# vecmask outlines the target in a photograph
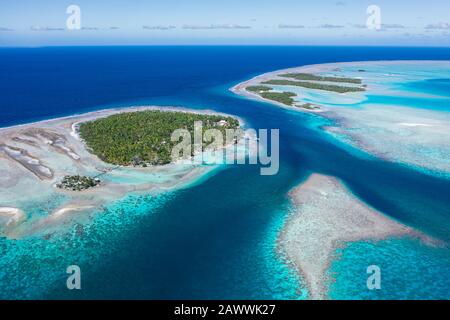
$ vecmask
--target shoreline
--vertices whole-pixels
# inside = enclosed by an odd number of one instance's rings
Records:
[[[337,258],[336,250],[345,247],[347,243],[362,241],[377,241],[390,238],[409,237],[418,239],[428,245],[439,245],[438,241],[401,223],[396,221],[368,206],[355,196],[336,178],[313,173],[308,179],[290,191],[289,196],[293,205],[293,210],[287,218],[277,241],[278,250],[285,256],[291,265],[305,280],[309,295],[309,299],[316,300],[328,299],[328,285],[333,278],[327,273],[333,260]]]
[[[335,62],[325,63],[311,64],[275,70],[264,73],[253,77],[249,79],[239,83],[228,89],[235,93],[258,80],[265,80],[275,75],[282,73],[287,73],[301,70],[307,73],[330,71],[339,67],[352,66],[361,67],[373,64],[394,65],[403,64],[403,65],[420,63],[421,64],[425,64],[446,63],[450,64],[450,60],[369,60],[365,61],[357,61]]]
[[[149,110],[195,113],[209,115],[216,115],[231,116],[239,120],[239,121],[243,127],[246,123],[239,117],[220,112],[210,109],[190,109],[185,107],[169,106],[163,106],[151,105],[147,106],[143,105],[143,106],[116,107],[114,108],[104,108],[97,110],[89,111],[85,113],[75,114],[53,118],[46,119],[8,126],[0,127],[0,133],[7,132],[8,130],[26,128],[30,126],[53,124],[53,122],[66,121],[78,118],[88,118],[88,119],[75,122],[74,124],[97,119],[119,113],[126,112],[133,112]]]
[[[21,211],[29,217],[20,223],[0,223],[0,233],[10,238],[19,238],[51,228],[55,223],[60,223],[68,217],[77,216],[73,213],[93,211],[108,203],[122,198],[129,193],[143,193],[154,194],[173,191],[191,184],[219,167],[219,165],[203,166],[197,163],[183,163],[173,162],[165,165],[151,166],[144,168],[112,165],[103,161],[89,151],[84,143],[74,131],[79,123],[90,121],[120,113],[154,110],[166,112],[185,112],[199,114],[230,116],[238,120],[241,128],[246,124],[241,118],[211,110],[196,110],[179,107],[135,106],[100,110],[9,127],[0,128],[0,184],[5,187],[0,189],[0,207],[12,209],[1,215],[6,217],[13,208]],[[58,189],[54,186],[66,175],[96,176],[102,174],[102,182],[97,186],[80,192]],[[45,206],[45,202],[62,197],[66,200],[61,203],[56,203],[54,207],[47,208],[47,215],[43,217],[35,217],[24,209],[34,203],[41,203]]]

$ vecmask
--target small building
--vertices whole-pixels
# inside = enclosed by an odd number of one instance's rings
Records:
[[[217,124],[220,126],[227,126],[230,124],[225,120],[220,120]]]

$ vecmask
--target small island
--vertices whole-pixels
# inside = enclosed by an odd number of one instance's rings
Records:
[[[343,77],[342,77],[320,76],[308,73],[288,73],[286,74],[280,74],[279,77],[290,78],[297,80],[312,81],[319,81],[334,82],[343,83],[358,84],[362,84],[362,79]]]
[[[272,72],[258,77],[234,87],[232,91],[239,91],[260,97],[260,98],[274,102],[278,104],[311,112],[321,112],[322,108],[320,104],[311,103],[300,99],[299,88],[305,89],[303,91],[307,93],[311,90],[317,90],[340,94],[355,93],[363,92],[367,90],[367,84],[363,84],[363,79],[343,76],[319,75],[313,73],[301,72]],[[292,91],[285,88],[286,87],[291,87]]]
[[[147,167],[153,165],[164,165],[173,161],[171,151],[178,142],[171,141],[171,134],[178,129],[187,129],[190,133],[193,140],[194,132],[194,122],[202,121],[202,130],[217,129],[225,136],[227,129],[237,129],[240,121],[231,117],[183,112],[171,112],[155,110],[146,110],[144,111],[121,113],[83,123],[79,127],[80,137],[84,140],[90,151],[104,161],[114,165]],[[203,149],[207,146],[207,142],[203,142]]]
[[[89,176],[72,175],[74,176],[65,176],[61,182],[61,183],[57,184],[56,186],[61,189],[69,190],[74,191],[80,191],[95,187],[99,184],[100,184],[100,180],[97,178],[87,177]]]
[[[313,111],[316,110],[320,110],[320,106],[310,103],[296,104],[294,98],[298,96],[292,92],[274,92],[272,87],[265,86],[260,85],[256,86],[250,86],[246,87],[246,90],[252,93],[258,94],[262,98],[283,104],[289,106],[294,106],[298,108],[301,108]]]
[[[263,98],[284,104],[290,106],[292,106],[295,102],[293,98],[296,97],[296,94],[291,92],[264,92],[259,95]]]
[[[135,194],[143,193],[155,195],[173,190],[187,185],[216,170],[219,166],[187,163],[172,161],[171,152],[172,145],[180,143],[171,141],[172,132],[177,129],[186,129],[193,137],[194,130],[199,133],[195,122],[202,121],[202,130],[216,129],[227,137],[227,129],[239,134],[240,120],[229,115],[217,113],[209,110],[189,110],[178,107],[136,106],[131,107],[100,110],[92,112],[4,128],[0,128],[0,174],[2,189],[0,193],[0,237],[19,238],[47,231],[47,227],[62,223],[75,216],[68,213],[89,214],[104,205],[124,197],[131,192]],[[37,217],[28,225],[28,209],[35,203],[48,203],[48,198],[61,200],[56,205],[46,208],[48,215]],[[209,148],[221,147],[211,141],[204,141],[203,151],[208,154]],[[227,140],[222,148],[234,147],[233,142]]]
[[[246,87],[246,90],[250,92],[259,93],[267,92],[273,90],[271,87],[259,85],[255,85],[257,86],[250,86]]]
[[[257,85],[255,86],[250,86],[246,87],[247,91],[258,95],[265,99],[281,103],[285,105],[292,106],[293,106],[295,102],[293,98],[296,97],[296,94],[291,92],[277,92],[273,91],[272,92],[273,88],[267,86]]]
[[[318,105],[310,103],[303,103],[305,104],[294,105],[298,108],[301,108],[309,110],[320,110],[320,107]]]

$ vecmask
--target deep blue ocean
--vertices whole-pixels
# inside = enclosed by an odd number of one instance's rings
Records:
[[[242,117],[253,128],[280,128],[280,173],[274,176],[259,176],[259,168],[250,165],[230,166],[193,187],[174,192],[152,209],[152,214],[139,216],[132,228],[123,228],[120,241],[110,242],[100,237],[79,249],[79,254],[95,256],[95,250],[102,250],[102,258],[81,265],[83,272],[83,290],[74,292],[65,289],[65,282],[56,282],[48,288],[34,288],[45,298],[95,298],[216,299],[266,298],[295,299],[303,297],[305,291],[298,283],[296,276],[276,250],[276,237],[289,211],[288,191],[314,171],[338,177],[364,202],[394,218],[444,241],[450,241],[450,180],[370,157],[359,157],[357,151],[319,130],[325,121],[313,115],[299,113],[239,97],[228,91],[231,86],[261,73],[289,67],[328,62],[374,60],[450,60],[450,48],[336,47],[229,47],[170,47],[75,47],[19,49],[14,48],[0,49],[0,126],[7,126],[106,108],[149,104],[182,106],[197,109],[211,109]],[[411,240],[396,240],[375,244],[356,244],[349,247],[335,267],[342,275],[332,287],[331,297],[339,298],[450,298],[450,255],[447,249],[426,249]],[[388,271],[384,290],[372,292],[365,291],[365,266],[379,258]],[[130,198],[123,209],[111,208],[102,220],[114,215],[113,210],[127,212],[136,201]],[[442,80],[437,90],[449,90],[449,81]],[[55,270],[63,280],[66,270]]]

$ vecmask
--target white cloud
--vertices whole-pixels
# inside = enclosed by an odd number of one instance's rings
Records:
[[[406,27],[404,25],[398,24],[382,24],[381,27],[387,29],[405,29]]]
[[[316,28],[329,29],[335,29],[344,28],[344,26],[340,25],[327,24],[323,24],[319,26]]]
[[[31,30],[34,31],[64,31],[65,29],[61,27],[47,27],[35,26],[31,26]]]
[[[436,24],[430,24],[425,27],[425,29],[430,30],[450,30],[450,23],[446,22],[440,22]]]
[[[280,24],[279,23],[278,28],[283,29],[301,29],[306,27],[303,25],[284,24]]]
[[[367,27],[367,25],[363,24],[349,24],[350,26],[358,29],[366,29]]]
[[[171,30],[176,28],[176,26],[170,25],[156,25],[152,26],[144,25],[142,28],[146,30]]]
[[[81,30],[90,31],[95,31],[100,29],[97,27],[82,27]]]
[[[251,29],[251,26],[240,25],[232,24],[213,24],[209,25],[183,25],[183,29],[198,30],[202,30],[221,29]]]

